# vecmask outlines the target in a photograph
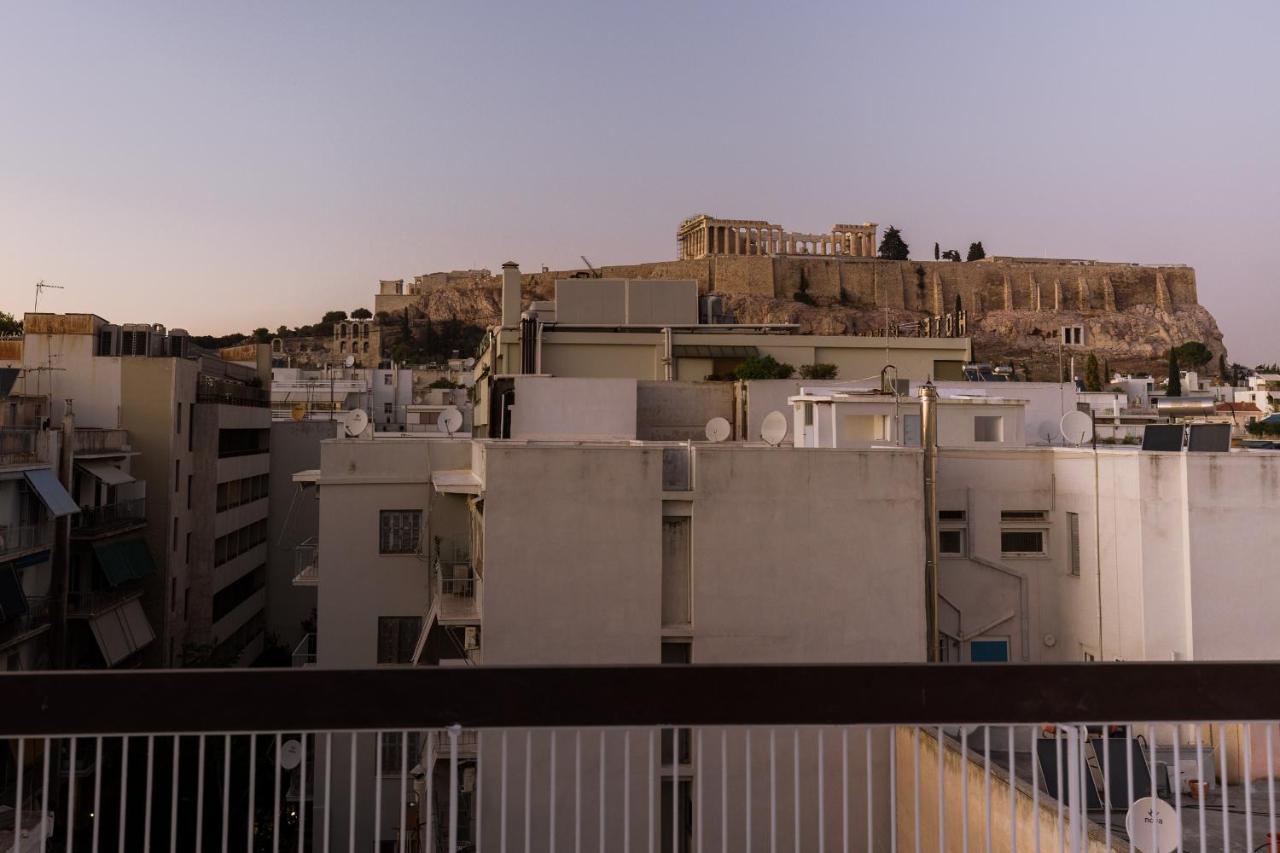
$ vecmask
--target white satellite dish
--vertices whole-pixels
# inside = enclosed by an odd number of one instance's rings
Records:
[[[707,422],[705,429],[706,436],[709,441],[717,443],[722,442],[728,439],[731,433],[731,426],[728,420],[722,417],[714,417]]]
[[[369,415],[362,409],[356,409],[347,412],[344,422],[345,431],[348,437],[357,437],[361,435],[369,425]]]
[[[455,407],[451,406],[444,409],[440,414],[438,421],[438,428],[443,432],[450,436],[459,430],[463,423],[463,418],[462,413]]]
[[[1070,444],[1077,447],[1091,440],[1093,431],[1093,419],[1089,414],[1079,410],[1065,412],[1060,421],[1060,431],[1065,441]]]
[[[301,745],[299,741],[295,739],[289,739],[284,741],[281,745],[278,761],[281,768],[285,770],[291,770],[297,767],[301,761]]]
[[[779,446],[786,437],[788,430],[787,418],[781,411],[773,411],[764,417],[761,427],[761,439],[772,446]]]
[[[1143,853],[1171,853],[1176,850],[1181,839],[1181,828],[1176,810],[1169,803],[1158,798],[1144,797],[1134,801],[1127,813],[1125,823],[1127,833],[1134,847]]]
[[[345,367],[350,368],[354,366],[355,362],[355,355],[349,355],[345,358],[344,363]]]

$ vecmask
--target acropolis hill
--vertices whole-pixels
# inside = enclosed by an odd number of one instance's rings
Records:
[[[826,233],[796,233],[766,221],[719,219],[701,214],[683,221],[677,230],[677,260],[596,267],[602,277],[696,279],[702,292],[723,295],[726,307],[740,323],[798,322],[804,331],[827,334],[882,334],[882,330],[955,309],[957,297],[967,313],[976,359],[1030,366],[1034,379],[1055,379],[1062,326],[1084,326],[1084,352],[1092,352],[1116,369],[1164,373],[1167,348],[1193,340],[1204,342],[1216,356],[1224,351],[1222,335],[1213,316],[1198,303],[1195,271],[1187,265],[1146,265],[1088,260],[992,257],[979,261],[883,260],[873,257],[878,238],[876,224],[836,225]],[[413,315],[491,325],[499,316],[499,279],[483,269],[420,276],[411,281],[383,281],[374,310],[397,313],[408,307]],[[555,279],[592,275],[587,268],[526,273],[524,299],[552,299]]]

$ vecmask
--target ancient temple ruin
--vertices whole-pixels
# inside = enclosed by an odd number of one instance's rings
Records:
[[[692,260],[719,255],[765,256],[786,255],[812,255],[874,258],[876,254],[876,223],[866,222],[859,225],[837,224],[826,234],[813,234],[787,231],[778,225],[758,220],[721,219],[703,214],[683,220],[677,232],[679,260]]]

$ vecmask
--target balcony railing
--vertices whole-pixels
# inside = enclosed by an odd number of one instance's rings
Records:
[[[7,647],[50,623],[49,600],[43,596],[26,596],[27,612],[7,619],[0,623],[0,649]]]
[[[39,461],[39,451],[38,430],[33,427],[0,427],[0,464],[18,464]]]
[[[1280,663],[1208,664],[704,666],[234,670],[0,674],[0,727],[20,767],[17,802],[56,812],[54,850],[106,837],[110,849],[302,849],[434,851],[607,850],[936,850],[1102,851],[1116,849],[1261,850],[1276,830],[1275,782],[1280,712]],[[22,759],[38,746],[60,758],[91,750],[100,756],[92,781],[69,789]],[[690,749],[673,764],[658,748],[664,731],[689,737]]]
[[[50,547],[53,539],[54,526],[52,521],[38,524],[0,526],[0,556],[41,548]]]
[[[317,657],[317,635],[313,633],[306,633],[295,647],[292,654],[292,667],[298,667],[315,666]]]
[[[117,429],[76,428],[75,433],[75,443],[74,452],[80,454],[95,454],[119,452],[126,452],[129,447],[129,439],[127,429]]]
[[[137,498],[89,508],[82,508],[80,512],[72,517],[72,535],[79,537],[99,535],[146,523],[146,498]]]
[[[467,563],[438,562],[435,567],[435,599],[438,604],[438,615],[441,624],[465,624],[478,622],[481,614],[482,577]]]
[[[71,618],[89,618],[116,608],[129,601],[141,597],[143,589],[137,581],[128,581],[118,587],[108,590],[86,591],[70,591],[67,596],[67,615]]]
[[[197,386],[197,402],[265,408],[270,408],[270,392],[266,389],[227,380],[201,375]]]
[[[309,538],[295,547],[294,552],[294,569],[293,586],[316,586],[319,582],[319,545],[317,541]]]

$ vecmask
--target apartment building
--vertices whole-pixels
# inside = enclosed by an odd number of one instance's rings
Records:
[[[408,432],[435,431],[439,412],[452,405],[465,415],[466,431],[470,431],[471,405],[465,386],[472,382],[468,360],[456,359],[442,368],[418,367],[336,367],[320,369],[277,367],[272,368],[271,407],[273,420],[343,420],[349,412],[364,411],[375,430]]]
[[[50,397],[51,423],[58,423],[69,406],[77,427],[77,495],[93,502],[72,538],[81,544],[83,591],[94,608],[125,598],[120,617],[125,640],[103,656],[110,658],[127,648],[123,661],[166,666],[248,664],[260,653],[264,641],[270,414],[267,390],[269,355],[265,346],[242,347],[216,354],[197,350],[183,331],[156,325],[116,325],[90,314],[26,314],[21,348],[7,364],[23,371],[16,384],[21,391]],[[148,628],[154,633],[154,642],[143,642]],[[91,623],[100,611],[86,610]]]

